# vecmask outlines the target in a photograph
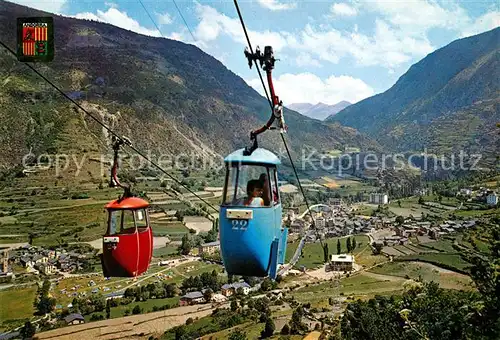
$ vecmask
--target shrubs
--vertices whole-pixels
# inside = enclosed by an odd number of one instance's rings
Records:
[[[95,321],[104,320],[104,316],[100,314],[92,314],[90,320],[91,321]]]
[[[141,314],[142,312],[142,308],[138,305],[137,305],[133,308],[132,313],[132,314],[137,315],[137,314]]]
[[[71,197],[71,199],[88,199],[89,197],[90,196],[86,193],[76,193],[78,194],[73,194]]]

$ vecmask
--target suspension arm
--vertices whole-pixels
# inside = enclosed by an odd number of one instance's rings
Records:
[[[251,132],[251,139],[255,140],[258,135],[269,129],[274,129],[272,126],[275,120],[279,118],[279,126],[282,130],[286,130],[283,117],[283,110],[282,103],[279,98],[275,93],[272,77],[272,72],[276,60],[271,46],[266,46],[263,54],[261,53],[259,48],[257,46],[256,52],[252,54],[247,50],[245,50],[245,55],[248,59],[250,68],[252,67],[252,61],[256,62],[259,61],[261,67],[266,71],[267,79],[271,97],[272,107],[272,113],[267,123],[263,126]]]

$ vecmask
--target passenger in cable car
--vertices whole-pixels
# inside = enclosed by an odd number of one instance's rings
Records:
[[[243,205],[247,206],[256,207],[262,206],[266,205],[264,199],[260,196],[262,196],[263,190],[261,183],[257,180],[250,180],[247,185],[247,198],[243,200]]]

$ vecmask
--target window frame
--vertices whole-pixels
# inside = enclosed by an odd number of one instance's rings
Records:
[[[279,192],[278,183],[276,178],[277,174],[277,166],[273,164],[257,162],[227,162],[226,165],[226,172],[222,199],[221,206],[226,207],[236,207],[256,209],[269,208],[273,208],[280,203],[280,199]],[[236,174],[235,182],[231,184],[235,185],[233,196],[229,202],[236,200],[237,191],[236,188],[238,186],[241,168],[242,166],[261,167],[265,167],[268,180],[268,184],[270,189],[271,200],[270,205],[266,206],[260,206],[254,207],[239,205],[234,205],[227,202],[227,196],[229,189],[230,170],[236,169],[237,173]],[[270,174],[273,169],[274,171],[274,178],[276,185],[278,189],[278,200],[275,204],[273,198],[273,193],[271,185],[271,178]]]
[[[137,210],[129,209],[113,209],[108,211],[107,234],[111,236],[116,235],[129,235],[137,233],[139,229],[137,225],[136,218],[135,214]],[[123,227],[124,217],[124,212],[131,212],[133,219],[133,227],[128,228],[124,229]],[[117,213],[117,224],[116,229],[114,234],[111,234],[111,229],[112,215]],[[147,223],[146,227],[140,229],[146,229],[149,225],[148,216],[146,212],[146,219]],[[132,233],[123,231],[131,229],[135,231]],[[145,210],[144,208],[139,210]]]

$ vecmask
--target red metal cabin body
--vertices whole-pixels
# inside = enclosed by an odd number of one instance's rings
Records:
[[[105,207],[108,212],[108,224],[106,233],[103,238],[103,255],[102,260],[104,276],[109,277],[133,277],[143,274],[148,268],[152,257],[153,243],[153,237],[151,228],[149,222],[149,217],[147,209],[149,205],[147,201],[137,197],[126,197],[111,202]]]

